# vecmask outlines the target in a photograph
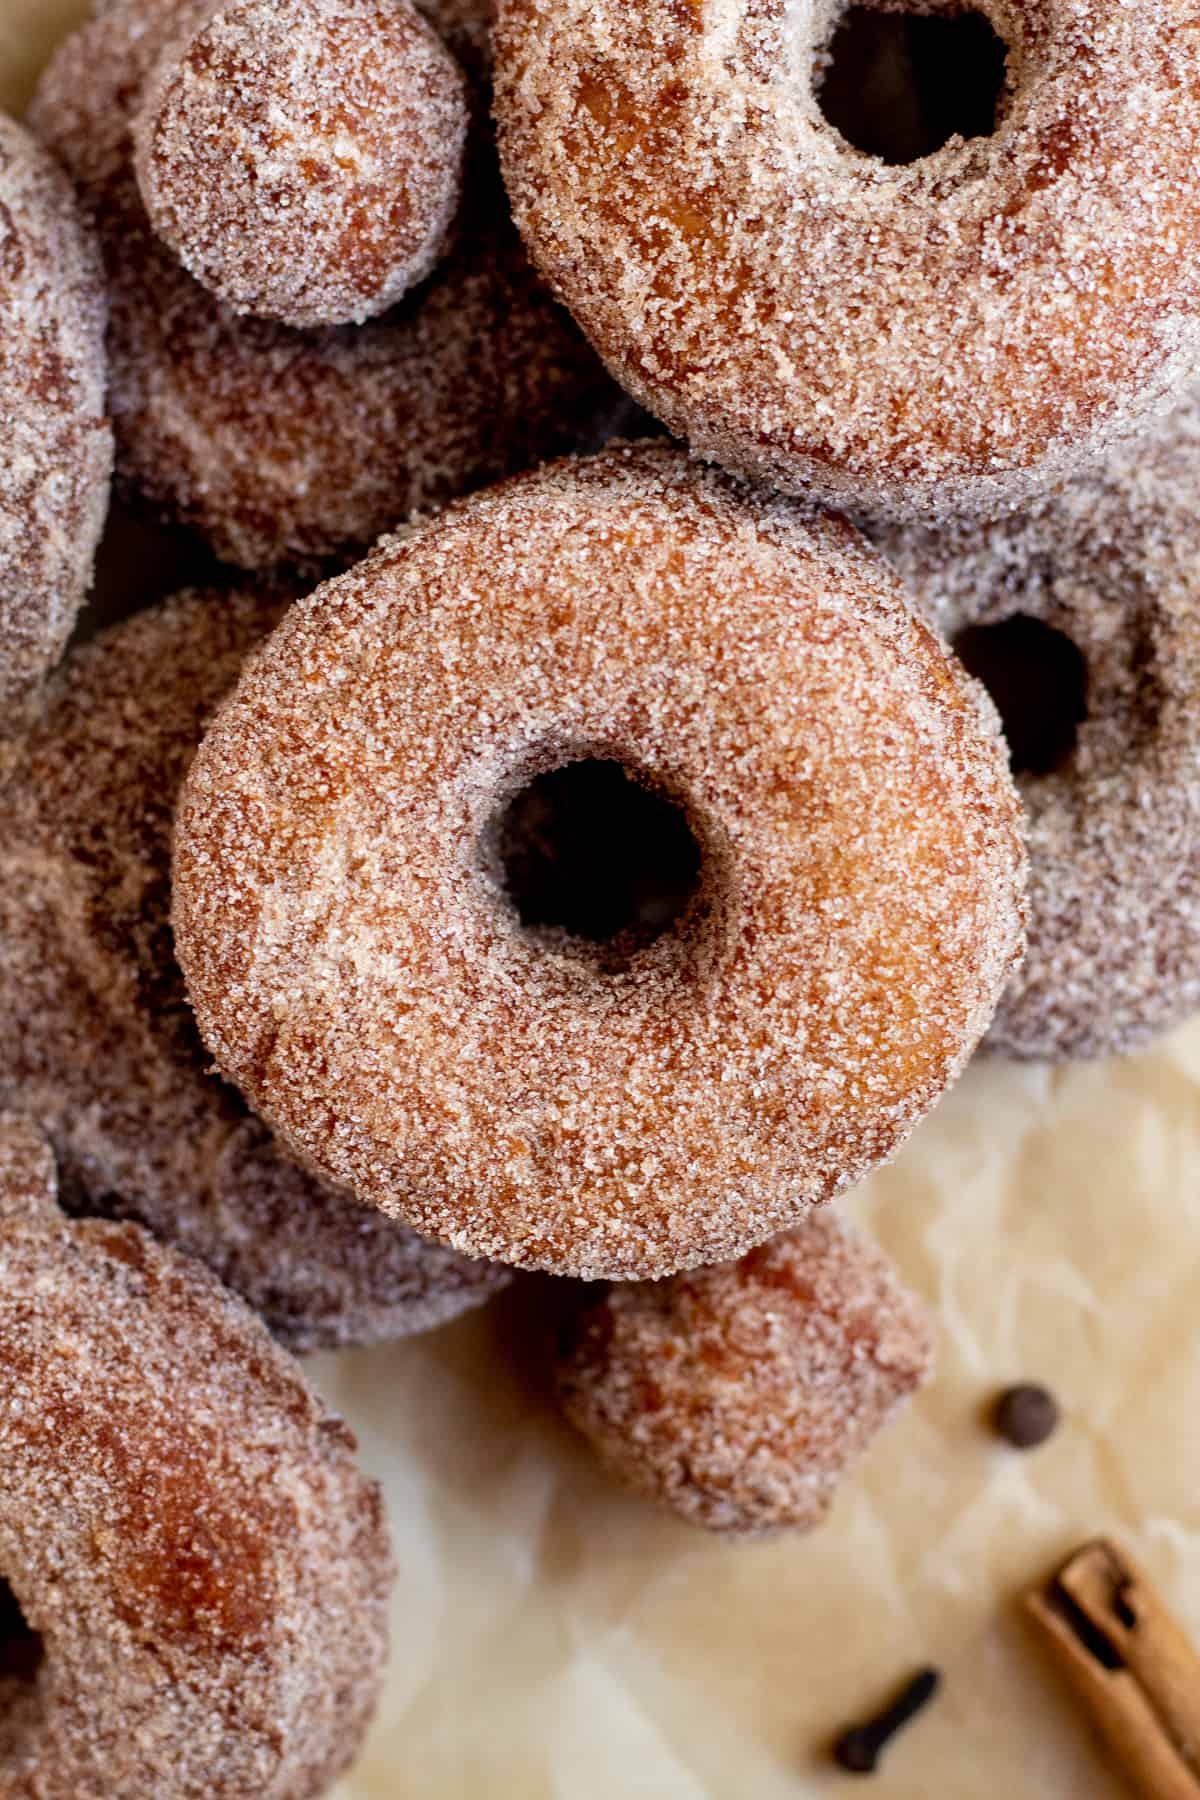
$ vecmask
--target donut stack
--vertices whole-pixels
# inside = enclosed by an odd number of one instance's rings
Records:
[[[365,0],[104,0],[46,70],[26,130],[0,120],[0,366],[14,438],[0,503],[0,1241],[0,1426],[12,1478],[0,1496],[0,1567],[13,1615],[0,1718],[0,1788],[45,1796],[317,1796],[357,1752],[380,1677],[390,1563],[377,1495],[288,1352],[376,1343],[441,1324],[533,1270],[558,1279],[519,1285],[563,1410],[609,1468],[689,1522],[732,1537],[818,1523],[844,1474],[932,1366],[931,1322],[882,1257],[826,1207],[900,1147],[981,1044],[1048,1060],[1128,1051],[1200,1006],[1200,427],[1190,384],[1200,381],[1200,22],[1108,0],[986,0],[980,13],[641,0],[499,0]],[[122,500],[206,546],[206,584],[134,612],[57,663],[91,578],[113,463]],[[641,406],[666,432],[606,442]]]

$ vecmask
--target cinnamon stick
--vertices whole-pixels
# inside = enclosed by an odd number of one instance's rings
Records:
[[[1025,1596],[1026,1611],[1114,1756],[1115,1762],[1144,1800],[1200,1800],[1200,1656],[1155,1589],[1123,1550],[1107,1540],[1097,1540],[1076,1551],[1051,1579]]]

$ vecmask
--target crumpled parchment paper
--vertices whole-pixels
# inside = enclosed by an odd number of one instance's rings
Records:
[[[359,1430],[364,1461],[386,1484],[400,1560],[393,1667],[383,1714],[345,1797],[531,1800],[802,1800],[849,1791],[824,1754],[833,1728],[879,1701],[920,1662],[944,1668],[944,1693],[893,1747],[870,1792],[885,1800],[1115,1800],[1124,1794],[1018,1613],[1017,1595],[1081,1540],[1108,1531],[1128,1543],[1195,1634],[1200,1622],[1200,1021],[1141,1059],[1056,1072],[981,1059],[900,1156],[846,1203],[933,1306],[941,1322],[939,1375],[842,1490],[829,1523],[813,1536],[733,1548],[709,1541],[611,1487],[510,1361],[503,1308],[408,1345],[314,1363],[320,1385]],[[1019,1455],[990,1435],[982,1416],[998,1387],[1024,1376],[1048,1381],[1063,1402],[1066,1423],[1044,1448]]]
[[[842,1491],[830,1523],[814,1536],[734,1549],[705,1539],[610,1485],[509,1354],[513,1303],[403,1346],[314,1360],[311,1373],[359,1433],[363,1462],[385,1484],[399,1561],[392,1665],[382,1711],[360,1766],[339,1790],[340,1800],[802,1800],[851,1790],[824,1754],[835,1727],[878,1702],[920,1662],[941,1664],[947,1680],[938,1702],[895,1744],[870,1792],[884,1800],[1118,1800],[1125,1790],[1103,1761],[1015,1609],[1018,1592],[1086,1536],[1110,1531],[1129,1543],[1191,1630],[1200,1636],[1200,1021],[1140,1059],[1055,1072],[981,1059],[896,1161],[847,1202],[941,1319],[939,1376]],[[84,0],[0,0],[0,101],[18,113],[49,47],[87,9]],[[981,1416],[1000,1385],[1041,1378],[1058,1391],[1067,1420],[1048,1446],[1021,1456],[991,1438]]]

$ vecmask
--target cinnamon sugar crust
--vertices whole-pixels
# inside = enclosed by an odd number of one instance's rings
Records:
[[[744,490],[664,444],[645,444],[560,464],[465,502],[398,538],[291,610],[212,724],[186,782],[178,815],[173,902],[177,947],[201,1031],[218,1064],[300,1157],[362,1198],[469,1253],[580,1276],[650,1277],[741,1253],[849,1184],[894,1150],[963,1066],[1021,950],[1023,862],[1016,801],[992,709],[905,605],[891,575],[848,525]],[[700,879],[681,918],[649,943],[608,947],[520,925],[491,850],[497,816],[537,774],[589,756],[612,759],[683,812],[702,854]]]
[[[894,167],[853,148],[820,113],[819,86],[829,41],[845,8],[828,0],[502,0],[496,31],[496,101],[503,165],[517,223],[535,261],[622,384],[701,455],[787,490],[848,507],[905,516],[995,512],[1030,499],[1160,413],[1200,359],[1200,95],[1195,80],[1200,20],[1166,0],[978,0],[1008,52],[1006,87],[994,136],[949,142],[912,165]],[[905,11],[959,10],[924,0]]]
[[[372,1343],[429,1329],[484,1301],[508,1281],[507,1272],[432,1243],[299,1169],[230,1088],[213,1077],[186,1003],[169,927],[170,838],[174,801],[206,719],[283,609],[280,601],[250,594],[193,594],[136,616],[74,652],[50,686],[43,716],[24,741],[16,774],[0,801],[0,1104],[34,1117],[56,1147],[66,1203],[73,1211],[130,1217],[204,1262],[263,1314],[277,1336],[298,1349]]]
[[[0,114],[0,383],[5,419],[5,450],[0,474],[0,741],[18,730],[47,670],[57,661],[91,584],[94,554],[107,510],[112,461],[112,435],[105,414],[105,305],[99,257],[64,176],[22,127]],[[0,742],[0,770],[8,759]]]
[[[490,137],[481,119],[467,151],[462,200],[450,248],[428,279],[384,315],[362,325],[303,332],[233,313],[190,276],[152,230],[134,176],[132,129],[152,73],[170,40],[198,16],[193,0],[110,0],[97,17],[66,40],[44,74],[29,114],[31,126],[71,173],[99,230],[111,303],[109,350],[119,475],[124,485],[167,515],[198,529],[228,563],[251,569],[349,558],[409,515],[566,448],[598,442],[628,407],[590,349],[533,273],[508,216]],[[480,68],[481,21],[476,8],[455,7],[448,13],[459,44]]]
[[[355,1755],[375,1705],[386,1648],[391,1561],[379,1490],[354,1467],[352,1434],[322,1404],[254,1316],[201,1268],[129,1224],[67,1220],[56,1206],[50,1153],[31,1127],[11,1116],[0,1119],[0,1434],[5,1474],[0,1511],[0,1567],[26,1625],[24,1669],[7,1679],[0,1785],[17,1800],[101,1800],[144,1794],[159,1800],[309,1800],[325,1790]]]
[[[161,52],[134,123],[138,185],[153,228],[187,270],[234,310],[301,328],[360,322],[385,311],[436,267],[459,207],[468,115],[466,82],[447,48],[408,0],[221,0],[199,29],[187,29]]]
[[[1024,614],[1065,634],[1086,663],[1086,718],[1060,767],[1017,778],[1028,818],[1030,923],[1028,957],[1003,994],[987,1043],[1008,1055],[1053,1061],[1129,1053],[1200,1009],[1200,550],[1200,400],[1193,391],[1158,434],[1018,517],[987,525],[881,531],[877,535],[923,613],[947,636]]]
[[[883,1255],[825,1211],[737,1261],[655,1283],[616,1284],[598,1296],[583,1293],[559,1336],[552,1372],[563,1412],[614,1475],[692,1524],[733,1537],[761,1535],[783,1529],[811,1530],[824,1519],[841,1480],[905,1400],[930,1377],[933,1358],[933,1327],[919,1300],[902,1287]]]

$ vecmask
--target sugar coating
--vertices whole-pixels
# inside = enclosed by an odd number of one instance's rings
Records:
[[[134,176],[131,131],[147,83],[163,49],[196,15],[194,0],[110,0],[96,18],[66,40],[45,73],[28,117],[35,131],[69,169],[99,227],[111,300],[109,348],[119,476],[153,505],[203,532],[224,560],[246,568],[324,561],[365,547],[415,509],[433,508],[474,486],[578,444],[598,441],[626,404],[574,327],[535,277],[508,217],[490,139],[481,121],[468,157],[453,245],[428,280],[386,315],[361,326],[305,332],[234,314],[189,275],[151,229]],[[462,6],[450,18],[465,26]]]
[[[1025,613],[1066,634],[1084,655],[1088,674],[1088,714],[1069,759],[1052,774],[1018,777],[1029,825],[1029,955],[1003,994],[987,1041],[1009,1055],[1054,1061],[1130,1052],[1200,1008],[1200,449],[1200,396],[1191,394],[1160,433],[1020,517],[984,526],[881,531],[878,537],[924,614],[945,634]]]
[[[821,115],[817,90],[826,49],[843,7],[822,0],[502,0],[496,32],[496,101],[503,166],[518,225],[536,262],[623,385],[699,453],[788,491],[895,515],[995,512],[1034,496],[1161,411],[1200,356],[1199,17],[1167,0],[979,0],[1008,53],[1007,90],[995,135],[967,142],[956,136],[931,157],[896,168],[853,149]]]
[[[44,675],[60,655],[91,582],[93,558],[106,513],[112,462],[112,435],[105,416],[104,297],[99,257],[64,176],[23,128],[0,113],[0,390],[5,424],[3,457],[0,463],[0,741],[20,725]],[[0,768],[7,757],[0,742]]]
[[[491,1297],[508,1273],[435,1245],[298,1169],[231,1088],[214,1079],[187,1006],[169,927],[170,836],[174,801],[205,720],[283,609],[279,601],[247,594],[195,594],[142,613],[74,652],[49,689],[44,714],[26,740],[14,778],[0,800],[0,1103],[34,1117],[55,1145],[70,1210],[134,1218],[159,1237],[197,1256],[262,1314],[278,1336],[297,1349],[381,1341],[430,1328]]]
[[[304,1160],[360,1197],[473,1254],[576,1276],[651,1277],[741,1253],[858,1178],[898,1145],[964,1064],[1020,951],[1022,868],[1017,805],[993,711],[904,604],[895,580],[848,525],[746,491],[661,442],[570,460],[477,497],[398,538],[291,610],[214,721],[187,779],[178,813],[173,900],[177,947],[201,1031],[218,1064]],[[497,814],[538,773],[585,756],[613,759],[682,808],[704,855],[700,883],[677,927],[621,956],[518,926],[490,848]]]
[[[459,202],[469,112],[464,78],[444,44],[408,0],[220,0],[211,18],[164,48],[146,88],[134,126],[137,180],[152,226],[192,275],[235,310],[302,328],[363,321],[388,309],[432,271],[443,251]]]
[[[784,1528],[808,1530],[822,1523],[839,1483],[906,1398],[929,1378],[933,1361],[933,1330],[922,1303],[901,1285],[884,1256],[827,1212],[817,1212],[780,1237],[734,1262],[657,1282],[617,1283],[597,1296],[584,1291],[559,1336],[552,1374],[563,1411],[612,1473],[692,1524],[730,1536],[760,1535]]]
[[[323,1792],[355,1755],[374,1707],[387,1646],[386,1610],[392,1567],[379,1489],[356,1471],[352,1434],[323,1405],[252,1314],[201,1268],[128,1224],[67,1220],[56,1206],[50,1153],[28,1125],[10,1116],[0,1124],[0,1568],[45,1653],[35,1680],[9,1680],[0,1750],[0,1787],[13,1800],[246,1800],[306,1800]]]

